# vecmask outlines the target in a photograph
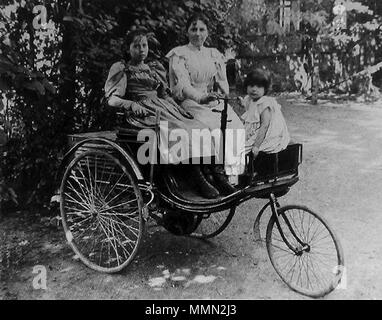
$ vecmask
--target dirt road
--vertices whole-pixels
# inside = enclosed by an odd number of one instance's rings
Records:
[[[160,227],[150,227],[135,262],[118,275],[107,275],[94,272],[74,259],[74,254],[65,244],[63,232],[37,223],[21,215],[1,220],[2,262],[0,297],[7,299],[257,299],[308,299],[290,290],[279,278],[271,266],[264,247],[255,247],[253,241],[252,226],[257,213],[264,204],[262,200],[252,200],[240,206],[230,226],[217,238],[207,241],[173,236]],[[304,204],[321,213],[330,222],[341,240],[345,255],[346,273],[343,285],[325,299],[382,299],[382,103],[373,105],[320,103],[317,107],[295,100],[283,100],[283,110],[293,139],[304,144],[304,161],[301,167],[301,180],[280,202],[284,204],[291,203]],[[47,271],[47,289],[33,290],[33,268],[37,265],[45,266]]]

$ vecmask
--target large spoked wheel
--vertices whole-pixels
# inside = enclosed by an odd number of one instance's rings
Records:
[[[73,159],[65,171],[61,186],[61,203],[60,207],[63,225],[67,240],[78,257],[89,267],[98,271],[111,273],[120,271],[131,262],[137,252],[141,239],[143,227],[142,209],[143,201],[134,173],[130,170],[114,155],[100,151],[86,151]]]
[[[225,230],[228,225],[231,221],[234,215],[236,210],[236,206],[229,209],[219,212],[213,213],[207,218],[203,218],[200,214],[197,218],[195,231],[190,236],[201,239],[209,239],[215,237]]]
[[[344,269],[344,258],[342,249],[337,237],[330,228],[325,220],[309,209],[302,206],[291,205],[283,207],[277,210],[281,229],[284,236],[282,236],[277,226],[276,220],[274,216],[270,219],[266,233],[266,243],[269,256],[272,264],[283,281],[293,290],[304,295],[316,298],[323,297],[335,289],[339,283]],[[286,244],[286,239],[290,245]]]

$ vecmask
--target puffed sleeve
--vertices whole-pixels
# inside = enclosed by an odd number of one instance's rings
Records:
[[[217,70],[217,74],[215,79],[223,93],[228,94],[229,92],[229,86],[226,73],[226,67],[223,55],[216,49],[215,48],[211,48],[211,54],[215,63],[216,68]]]
[[[166,77],[167,72],[163,65],[159,62],[159,61],[155,60],[148,63],[150,69],[154,71],[158,78],[161,82],[165,83],[167,82]]]
[[[149,65],[149,66],[152,71],[154,71],[156,77],[160,82],[161,84],[159,88],[159,92],[158,92],[162,98],[164,98],[171,94],[168,85],[166,76],[167,74],[166,70],[162,64],[158,61],[153,61],[147,64]]]
[[[190,76],[186,66],[187,53],[186,51],[187,49],[183,47],[178,47],[171,50],[166,56],[169,60],[169,70],[170,86],[173,96],[177,99],[181,101],[186,99],[190,99],[199,102],[202,98],[204,95],[194,88],[191,84]]]
[[[106,100],[112,96],[124,97],[125,95],[127,84],[127,80],[125,72],[124,73],[125,66],[123,62],[115,62],[111,67],[104,87]]]
[[[259,101],[259,114],[261,114],[265,109],[270,108],[272,112],[278,109],[280,110],[281,108],[281,106],[280,106],[275,98],[266,96],[263,96]]]

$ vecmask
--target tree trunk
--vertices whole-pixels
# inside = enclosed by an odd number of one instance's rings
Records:
[[[318,102],[319,84],[320,79],[319,78],[319,56],[318,49],[316,43],[314,43],[312,47],[313,70],[312,77],[312,104],[316,106]]]
[[[74,121],[76,97],[76,68],[75,45],[75,40],[74,38],[76,30],[74,28],[71,22],[63,22],[62,45],[61,67],[60,70],[62,81],[59,91],[60,96],[62,103],[62,107],[64,111],[65,117],[64,122],[64,126],[66,133],[71,133],[74,129],[75,121]]]

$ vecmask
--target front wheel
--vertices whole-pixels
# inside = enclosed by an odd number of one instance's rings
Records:
[[[276,219],[273,215],[268,224],[266,235],[266,240],[267,250],[272,264],[276,271],[284,282],[293,290],[304,295],[316,298],[322,297],[328,294],[336,288],[340,281],[344,270],[344,258],[342,249],[338,239],[325,220],[317,214],[306,207],[294,205],[281,207],[277,210],[279,225],[282,232],[281,234]]]

